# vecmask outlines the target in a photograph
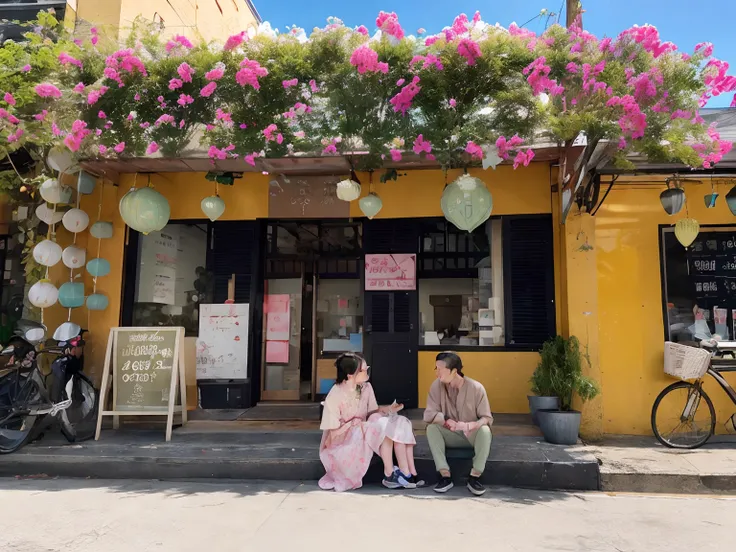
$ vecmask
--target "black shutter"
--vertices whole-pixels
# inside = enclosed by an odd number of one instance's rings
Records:
[[[255,275],[258,233],[258,223],[254,221],[226,221],[213,223],[212,262],[211,266],[214,277],[214,303],[222,303],[227,299],[228,281],[235,273],[235,303],[249,303],[251,299],[251,289],[253,285]]]
[[[394,253],[405,254],[418,252],[419,224],[416,219],[384,219],[380,220],[369,220],[364,223],[364,253]]]
[[[557,332],[555,327],[553,231],[551,215],[504,217],[503,232],[504,283],[505,302],[506,336],[507,345],[515,346],[538,347]]]

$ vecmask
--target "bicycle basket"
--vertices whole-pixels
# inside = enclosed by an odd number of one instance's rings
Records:
[[[676,378],[683,380],[697,379],[702,377],[706,372],[710,364],[711,354],[705,350],[680,344],[670,342],[666,342],[664,354],[664,369],[665,373]]]

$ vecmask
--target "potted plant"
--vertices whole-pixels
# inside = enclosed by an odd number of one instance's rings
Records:
[[[582,367],[583,357],[578,339],[572,335],[569,339],[558,336],[546,342],[542,350],[542,359],[531,381],[546,382],[545,391],[559,398],[559,407],[555,409],[540,409],[536,412],[540,428],[546,440],[552,444],[574,445],[577,441],[581,419],[581,413],[572,409],[573,396],[578,395],[583,402],[593,399],[599,392],[599,387],[595,381],[583,375]]]
[[[530,380],[532,395],[528,396],[529,405],[530,411],[534,425],[539,426],[539,422],[537,412],[540,410],[559,410],[560,404],[559,398],[555,396],[552,387],[552,374],[556,372],[556,367],[559,360],[559,355],[556,348],[554,340],[548,340],[543,346],[540,352],[540,361]]]

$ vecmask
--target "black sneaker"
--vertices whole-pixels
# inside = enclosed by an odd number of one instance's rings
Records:
[[[486,492],[486,488],[481,484],[478,477],[472,475],[468,477],[467,486],[470,492],[476,496],[482,496]]]
[[[403,477],[398,471],[394,471],[390,476],[384,476],[382,483],[383,486],[389,489],[394,489],[407,488],[406,483]]]
[[[440,475],[438,481],[434,487],[434,491],[438,493],[445,493],[454,487],[454,483],[450,477],[445,477]]]
[[[409,483],[415,488],[419,488],[423,487],[427,484],[424,480],[420,479],[418,475],[412,475],[408,480]]]

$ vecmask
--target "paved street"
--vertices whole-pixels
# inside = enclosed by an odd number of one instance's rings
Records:
[[[483,499],[471,498],[464,489],[455,489],[446,497],[436,497],[428,490],[393,495],[374,487],[356,493],[336,494],[317,490],[314,485],[242,482],[192,482],[0,479],[1,551],[6,552],[51,552],[73,550],[77,552],[240,552],[302,550],[372,552],[387,548],[425,551],[484,550],[524,552],[554,551],[669,552],[729,549],[736,512],[736,498],[556,493],[493,488]]]

